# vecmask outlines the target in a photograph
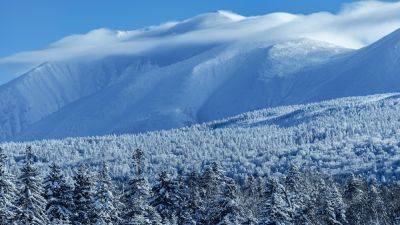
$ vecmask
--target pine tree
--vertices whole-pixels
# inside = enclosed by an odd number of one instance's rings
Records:
[[[15,224],[22,225],[43,225],[49,223],[45,211],[46,201],[43,197],[43,192],[39,175],[37,168],[33,166],[33,156],[31,147],[27,147],[25,157],[25,163],[21,170],[21,174],[19,177],[19,190],[18,197],[15,204],[17,208],[15,218]]]
[[[47,202],[46,209],[46,213],[51,223],[62,224],[68,224],[70,220],[71,216],[72,200],[72,188],[67,184],[66,180],[63,175],[59,166],[53,163],[50,167],[50,171],[48,175],[44,179],[45,198]]]
[[[285,225],[292,224],[291,213],[289,205],[284,195],[285,191],[283,186],[279,182],[276,178],[273,178],[268,181],[268,185],[265,202],[263,208],[262,213],[261,224],[268,225]]]
[[[74,206],[73,210],[72,223],[75,225],[90,225],[95,223],[96,219],[96,214],[94,206],[94,194],[95,194],[93,190],[94,186],[92,181],[91,176],[86,167],[80,166],[74,177],[73,176],[74,181],[73,200]]]
[[[111,178],[110,178],[108,170],[108,164],[104,163],[98,175],[96,193],[95,208],[97,215],[96,221],[95,225],[109,225],[118,224],[120,220],[119,218],[119,214],[118,210],[119,204],[117,200],[114,196],[114,190]]]
[[[5,163],[6,157],[2,148],[0,148],[0,225],[4,225],[11,224],[11,221],[13,217],[13,212],[15,208],[14,204],[13,204],[15,196],[16,190],[14,184],[13,184],[11,175],[7,172],[5,167],[6,167]]]
[[[148,182],[146,178],[143,173],[144,167],[143,151],[136,149],[133,154],[133,165],[134,171],[133,178],[129,182],[128,187],[123,196],[123,201],[124,205],[121,213],[122,225],[151,225],[161,224],[161,217],[157,213],[153,207],[149,204],[148,200],[150,196],[150,187]]]
[[[177,182],[171,179],[169,175],[166,171],[162,171],[158,178],[157,182],[152,191],[153,193],[150,204],[154,207],[164,221],[168,221],[168,220],[172,219],[172,216],[176,215],[178,211],[178,202],[180,202],[180,198],[178,192],[178,187]]]

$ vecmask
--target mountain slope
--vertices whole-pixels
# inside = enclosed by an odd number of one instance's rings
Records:
[[[95,60],[85,61],[47,62],[35,68],[16,79],[4,85],[0,86],[0,140],[6,140],[13,137],[34,123],[78,100],[98,92],[109,86],[122,80],[124,75],[125,70],[130,70],[129,76],[134,76],[137,74],[175,63],[204,51],[214,46],[181,46],[175,49],[165,49],[161,52],[152,52],[138,56],[116,56]],[[171,52],[178,50],[173,56]]]
[[[217,47],[185,60],[163,67],[133,76],[131,70],[126,70],[123,75],[124,79],[100,92],[69,105],[45,119],[35,124],[25,132],[24,137],[53,137],[97,135],[111,133],[139,132],[179,127],[190,124],[218,119],[271,105],[279,105],[279,87],[272,87],[280,80],[286,76],[305,67],[325,62],[331,57],[344,52],[344,49],[324,43],[302,39],[272,46],[262,43],[251,43],[228,45]]]
[[[371,94],[391,92],[395,92],[400,90],[400,31],[399,29],[381,40],[371,45],[352,53],[348,56],[309,70],[301,71],[301,75],[295,77],[296,86],[293,90],[288,103],[311,102],[349,96],[361,96]],[[304,94],[304,90],[309,90],[305,93]]]
[[[83,96],[91,94],[99,90],[116,77],[108,71],[117,69],[108,63],[103,67],[98,64],[92,67],[85,65],[68,65],[61,63],[45,63],[41,65],[15,80],[5,85],[0,88],[0,103],[1,107],[0,116],[1,120],[0,125],[0,136],[3,138],[8,138],[19,132],[25,128],[30,124],[43,118],[51,113],[76,100]]]

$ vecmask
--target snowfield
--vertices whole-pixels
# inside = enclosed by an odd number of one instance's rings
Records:
[[[68,138],[60,140],[47,140],[21,143],[9,142],[0,145],[8,152],[11,169],[16,170],[27,145],[32,145],[37,155],[38,165],[46,170],[49,163],[54,161],[62,165],[70,175],[79,164],[86,164],[94,169],[101,165],[102,160],[108,161],[113,176],[124,177],[129,171],[130,154],[133,149],[139,148],[144,150],[149,164],[149,175],[155,175],[161,169],[174,168],[175,172],[203,166],[204,162],[217,161],[228,171],[229,175],[240,178],[249,173],[255,173],[260,175],[277,174],[293,164],[303,167],[335,174],[340,174],[352,172],[375,176],[384,182],[399,174],[400,147],[400,94],[395,93],[360,97],[345,98],[318,103],[280,107],[255,111],[213,122],[177,129],[130,135],[77,138]]]

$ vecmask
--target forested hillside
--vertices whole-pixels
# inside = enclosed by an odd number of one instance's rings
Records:
[[[73,175],[73,169],[83,164],[96,170],[104,160],[109,163],[112,176],[124,178],[129,171],[129,156],[132,149],[141,148],[151,165],[146,173],[153,178],[159,171],[168,168],[171,172],[188,171],[194,167],[201,168],[210,161],[218,162],[228,175],[241,179],[247,174],[268,175],[277,175],[292,165],[332,174],[356,173],[368,176],[373,175],[379,180],[386,182],[399,175],[400,143],[400,94],[385,94],[370,96],[339,99],[320,103],[282,107],[260,110],[219,121],[179,129],[131,135],[78,138],[70,138],[59,140],[49,140],[29,142],[10,142],[1,144],[9,158],[7,162],[12,172],[16,173],[26,147],[31,145],[37,156],[36,160],[38,166],[46,169],[51,161],[60,164],[68,175]]]

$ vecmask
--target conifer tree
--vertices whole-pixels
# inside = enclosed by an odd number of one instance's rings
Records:
[[[96,214],[94,206],[94,186],[89,172],[85,166],[80,166],[78,170],[73,178],[74,179],[73,202],[74,203],[72,221],[73,225],[90,225],[95,223],[96,219]]]
[[[200,196],[202,200],[200,210],[203,209],[200,213],[201,215],[201,221],[204,223],[211,220],[209,211],[211,210],[210,207],[215,205],[222,194],[222,193],[226,178],[224,173],[216,162],[214,162],[205,169],[202,175],[199,180],[199,186]]]
[[[255,220],[251,214],[245,215],[244,209],[241,207],[238,196],[238,188],[233,180],[227,180],[224,186],[222,195],[217,202],[215,206],[211,208],[210,212],[211,216],[211,221],[210,219],[209,224],[219,224],[223,225],[236,224],[243,224],[246,222],[251,224],[255,224]]]
[[[389,224],[388,221],[386,206],[383,201],[380,194],[378,185],[376,179],[372,179],[369,189],[367,199],[368,206],[367,212],[368,220],[367,218],[368,224],[375,225],[384,225]]]
[[[186,225],[196,224],[196,221],[202,221],[202,216],[201,212],[205,212],[205,209],[201,208],[203,206],[202,201],[199,190],[198,182],[200,175],[193,169],[186,177],[183,188],[183,190],[181,186],[181,201],[185,202],[181,204],[181,214],[180,223]]]
[[[302,173],[298,167],[293,165],[289,170],[285,179],[285,184],[286,195],[289,206],[293,212],[294,222],[299,222],[304,220],[304,212],[306,209],[307,201],[310,201],[309,196],[304,195],[306,194],[304,193],[311,190],[306,190],[306,183]]]
[[[344,195],[348,207],[347,210],[347,214],[346,216],[350,225],[360,225],[366,223],[366,210],[367,202],[366,204],[365,183],[361,179],[353,174],[352,173],[348,180],[345,188]]]
[[[119,218],[119,214],[118,210],[119,204],[117,200],[114,196],[114,190],[112,181],[109,175],[108,166],[106,163],[103,163],[102,167],[98,175],[96,193],[95,208],[97,216],[95,225],[109,225],[118,224],[120,220]]]
[[[59,224],[60,223],[68,224],[71,218],[72,198],[72,188],[68,185],[66,180],[63,175],[59,166],[53,163],[50,167],[50,171],[48,175],[44,179],[45,198],[47,202],[46,207],[46,213],[50,222]]]
[[[6,225],[11,224],[13,216],[13,212],[15,208],[14,204],[13,204],[16,192],[15,186],[14,186],[12,176],[6,171],[6,167],[5,163],[6,157],[2,148],[0,148],[0,225]]]
[[[203,197],[207,200],[214,200],[217,195],[221,194],[221,190],[225,181],[225,176],[219,165],[215,162],[214,162],[210,165],[212,166],[207,167],[202,176],[200,179],[200,184],[199,184],[202,189],[202,197]]]
[[[162,171],[159,176],[155,185],[152,190],[153,194],[150,204],[154,207],[164,221],[168,221],[172,219],[173,216],[177,214],[179,208],[177,204],[180,200],[180,197],[178,193],[178,187],[177,182],[170,178],[169,174],[165,171]]]
[[[273,178],[268,181],[268,185],[265,202],[263,206],[261,224],[270,225],[285,225],[292,224],[291,211],[289,205],[285,199],[284,193],[285,191],[283,186],[279,182],[276,178]]]
[[[122,225],[154,225],[161,224],[161,217],[157,213],[155,209],[149,204],[150,192],[150,186],[146,178],[143,173],[144,167],[144,153],[138,149],[133,152],[133,167],[134,173],[132,178],[129,182],[128,187],[123,196],[123,203],[124,205],[121,213]]]
[[[321,218],[318,218],[320,223],[322,224],[331,225],[342,225],[346,224],[346,222],[345,218],[343,214],[344,214],[343,209],[338,209],[338,203],[341,199],[337,199],[338,197],[335,192],[336,187],[335,186],[331,187],[325,186],[322,192],[320,197],[321,197],[320,205],[321,209]]]
[[[335,210],[335,213],[337,221],[344,225],[348,224],[348,222],[346,216],[346,205],[344,202],[342,195],[339,190],[337,186],[333,181],[331,184],[330,195],[332,199],[332,203]]]
[[[46,201],[43,197],[43,190],[41,185],[42,183],[39,177],[38,169],[33,165],[33,155],[31,147],[27,147],[25,155],[25,161],[24,165],[21,170],[21,174],[19,177],[19,190],[18,197],[16,201],[15,206],[17,207],[15,216],[14,223],[20,225],[44,225],[48,223],[48,220],[45,211]]]

